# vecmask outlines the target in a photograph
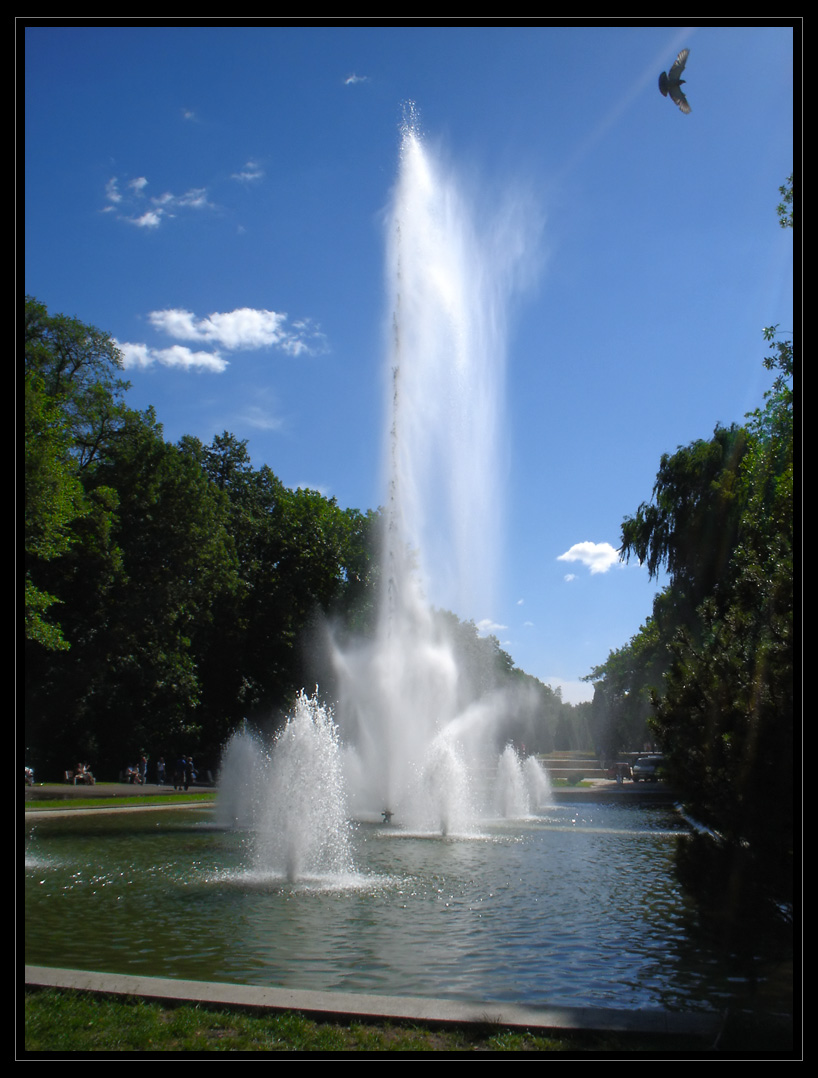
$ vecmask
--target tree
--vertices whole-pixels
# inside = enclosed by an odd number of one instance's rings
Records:
[[[777,212],[779,219],[780,226],[783,228],[794,228],[793,207],[793,174],[790,175],[785,182],[786,183],[779,188],[779,192],[782,197],[782,201],[777,205]]]
[[[76,542],[50,568],[49,585],[63,603],[63,628],[71,652],[50,658],[34,650],[28,656],[28,731],[48,760],[71,759],[79,753],[94,760],[96,766],[117,772],[138,750],[200,740],[202,729],[197,717],[201,691],[197,649],[198,635],[209,622],[215,598],[235,584],[234,554],[225,526],[224,499],[194,461],[162,439],[161,429],[151,414],[130,413],[113,446],[84,473],[85,498],[92,508],[76,529]]]
[[[764,364],[778,372],[764,408],[750,414],[746,428],[717,428],[710,443],[697,442],[662,460],[652,502],[622,523],[623,550],[646,564],[653,577],[663,565],[671,575],[670,585],[660,598],[667,616],[660,635],[667,659],[661,685],[652,685],[653,726],[667,756],[669,772],[691,814],[704,828],[681,847],[679,863],[686,883],[732,914],[757,907],[780,910],[792,903],[793,819],[790,781],[793,749],[793,518],[792,343],[777,341],[773,331],[766,331],[773,351]]]
[[[246,716],[266,716],[288,707],[296,691],[325,677],[323,626],[325,617],[342,619],[346,630],[368,626],[375,606],[375,578],[374,537],[377,530],[377,514],[341,509],[335,501],[310,490],[289,490],[267,465],[253,469],[245,442],[225,431],[205,447],[187,438],[184,449],[199,460],[209,479],[226,496],[230,532],[236,551],[238,580],[236,590],[220,595],[212,624],[205,634],[202,657],[203,713],[214,715],[213,723],[234,724]]]
[[[652,695],[661,685],[667,665],[666,651],[661,631],[664,592],[654,603],[654,616],[649,618],[627,645],[611,653],[605,663],[595,667],[585,680],[594,682],[595,689],[590,716],[595,749],[604,759],[614,760],[621,751],[641,751],[655,736],[649,725]]]
[[[25,576],[25,626],[27,638],[49,649],[64,649],[69,646],[59,626],[48,617],[49,609],[60,600],[37,584],[39,566],[60,557],[69,550],[73,541],[72,525],[89,511],[81,483],[70,455],[71,441],[62,411],[46,394],[40,376],[34,371],[25,371],[25,520],[24,524]]]
[[[653,491],[653,502],[641,504],[635,516],[623,520],[621,552],[627,561],[633,555],[646,566],[652,579],[663,566],[672,577],[675,595],[690,611],[719,588],[736,542],[742,509],[740,482],[742,461],[749,447],[746,429],[733,425],[727,429],[717,425],[712,439],[697,441],[671,455],[663,455]]]
[[[60,411],[63,425],[70,439],[70,450],[80,470],[94,462],[116,436],[129,410],[124,403],[124,395],[130,385],[120,377],[122,362],[116,344],[108,334],[65,315],[49,315],[45,306],[28,295],[25,304],[25,372],[38,376],[43,392]]]

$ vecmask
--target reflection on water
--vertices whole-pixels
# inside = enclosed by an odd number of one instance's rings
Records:
[[[531,820],[487,824],[482,835],[469,841],[402,835],[398,829],[359,824],[354,831],[354,873],[342,878],[285,881],[251,872],[250,835],[214,828],[209,812],[121,813],[29,821],[26,874],[26,962],[35,964],[195,979],[406,995],[573,1005],[689,1009],[713,1007],[737,988],[723,962],[694,943],[693,916],[675,882],[671,865],[678,819],[664,808],[560,805]]]

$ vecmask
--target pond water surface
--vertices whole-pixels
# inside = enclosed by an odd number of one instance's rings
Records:
[[[478,838],[407,835],[398,829],[358,824],[353,830],[355,873],[345,878],[289,881],[251,869],[252,834],[218,829],[210,809],[94,813],[27,820],[25,913],[27,964],[261,985],[536,1004],[708,1011],[736,992],[736,977],[728,962],[701,945],[694,917],[673,876],[672,856],[682,821],[668,808],[561,803],[525,820],[488,822]]]

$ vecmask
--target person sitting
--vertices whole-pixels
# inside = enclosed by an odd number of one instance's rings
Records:
[[[82,763],[78,763],[76,770],[73,777],[73,785],[81,784],[90,785],[95,785],[95,779],[92,773],[86,764]]]

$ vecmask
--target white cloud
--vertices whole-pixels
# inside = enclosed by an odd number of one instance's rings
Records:
[[[310,350],[310,344],[304,335],[307,331],[314,336],[308,323],[301,322],[287,328],[287,314],[263,309],[239,308],[230,312],[215,312],[198,320],[192,312],[182,309],[169,309],[151,312],[148,317],[154,327],[175,339],[215,343],[231,351],[276,347],[295,355]]]
[[[121,202],[122,196],[118,188],[118,182],[115,177],[110,179],[106,185],[106,198],[111,202],[115,204]]]
[[[202,208],[212,208],[212,204],[207,200],[206,188],[193,188],[176,198],[170,196],[173,202],[178,205],[197,209]]]
[[[507,625],[496,623],[491,620],[492,619],[485,618],[476,623],[476,627],[480,633],[489,633],[493,634],[501,630],[508,629]]]
[[[352,85],[363,82],[369,82],[369,76],[360,76],[354,73],[347,76],[344,80],[344,85]]]
[[[138,217],[134,217],[128,218],[129,222],[141,228],[154,228],[158,227],[164,214],[162,209],[156,210],[149,210]]]
[[[146,369],[156,364],[168,367],[220,373],[226,369],[228,362],[216,352],[194,351],[185,346],[176,345],[163,349],[152,348],[145,344],[128,342],[115,342],[121,353],[124,367]]]
[[[610,543],[595,543],[586,541],[575,544],[563,554],[558,556],[557,560],[571,562],[580,562],[589,568],[591,575],[607,572],[614,565],[620,563],[620,554]]]
[[[243,182],[253,182],[262,179],[265,175],[263,169],[255,162],[251,160],[247,162],[241,170],[232,174],[231,178]]]
[[[175,340],[213,346],[213,351],[195,350],[186,344],[177,344],[167,348],[158,348],[142,343],[128,342],[118,343],[125,368],[147,368],[156,364],[184,369],[222,373],[229,364],[219,350],[236,351],[275,348],[290,355],[316,354],[326,350],[324,337],[307,319],[287,326],[287,314],[263,309],[240,308],[230,312],[215,312],[204,318],[197,318],[192,312],[182,309],[168,309],[150,312],[148,318],[153,328]],[[281,422],[260,408],[247,420],[260,428],[276,429]]]

